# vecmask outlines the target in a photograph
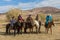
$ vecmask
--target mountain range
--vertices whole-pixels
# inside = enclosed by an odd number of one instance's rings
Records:
[[[16,8],[12,9],[5,13],[13,12],[15,13],[19,12],[18,13],[20,12],[21,14],[22,12],[25,13],[35,14],[42,13],[40,12],[44,13],[48,14],[46,13],[51,13],[55,14],[56,13],[60,13],[60,9],[53,7],[39,7],[41,8],[36,8],[29,10],[21,10]],[[4,14],[2,13],[0,13],[0,14]]]

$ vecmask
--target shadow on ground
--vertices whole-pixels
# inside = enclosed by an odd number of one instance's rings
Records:
[[[23,32],[21,33],[20,31],[19,35],[26,34],[47,34],[44,32],[39,33],[35,32],[29,32],[25,33]],[[9,34],[4,33],[6,32],[0,32],[0,35],[7,36],[11,36],[15,34],[12,32]],[[17,33],[16,34],[17,36]]]

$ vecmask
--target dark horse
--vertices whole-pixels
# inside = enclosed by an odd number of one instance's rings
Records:
[[[26,34],[26,31],[29,27],[31,33],[31,30],[33,30],[33,26],[31,22],[25,22],[25,26],[24,31]]]
[[[45,27],[47,34],[50,28],[51,35],[52,33],[52,24],[54,27],[54,22],[52,21],[53,22],[48,22],[48,23],[47,27],[45,22]]]
[[[14,36],[16,34],[16,30],[19,35],[20,31],[21,31],[22,34],[22,30],[24,22],[19,22],[18,20],[15,24],[14,23],[12,28],[10,24],[7,24],[6,27],[6,33],[9,34],[10,34],[10,31],[11,29],[14,30]]]
[[[36,28],[36,32],[40,32],[40,30],[41,22],[36,21],[38,20],[35,20],[28,22],[26,20],[24,30],[25,34],[26,32],[29,27],[30,31],[30,32],[34,32],[33,31],[34,26]]]

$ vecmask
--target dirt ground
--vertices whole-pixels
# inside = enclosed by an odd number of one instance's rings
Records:
[[[20,33],[18,36],[18,33],[15,37],[13,34],[9,35],[5,35],[5,28],[0,28],[0,40],[60,40],[60,25],[55,25],[55,27],[53,27],[52,26],[53,32],[51,36],[50,31],[47,35],[45,32],[44,26],[41,26],[41,33],[37,34],[35,33],[31,33],[29,34],[30,33],[24,34],[21,35]]]

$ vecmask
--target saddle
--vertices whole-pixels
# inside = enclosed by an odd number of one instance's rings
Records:
[[[48,24],[45,23],[45,27],[48,28],[50,28],[53,24],[53,22],[48,22]]]

